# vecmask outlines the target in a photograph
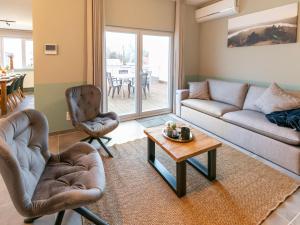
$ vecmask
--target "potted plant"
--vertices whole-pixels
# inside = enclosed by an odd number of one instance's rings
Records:
[[[172,121],[168,121],[167,123],[166,121],[166,129],[165,129],[167,136],[173,138],[177,138],[178,136],[177,127],[176,123]]]

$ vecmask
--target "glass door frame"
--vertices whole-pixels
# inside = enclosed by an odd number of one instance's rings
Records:
[[[174,70],[173,72],[174,58],[173,50],[174,42],[174,33],[170,32],[154,31],[150,30],[127,28],[120,27],[106,26],[104,32],[111,32],[122,33],[135,34],[136,36],[136,82],[138,84],[142,83],[139,75],[142,71],[143,67],[143,35],[169,37],[170,39],[169,55],[170,63],[169,67],[168,84],[168,89],[169,94],[168,99],[169,103],[168,108],[165,108],[157,110],[142,112],[142,88],[137,86],[135,93],[135,113],[120,116],[121,121],[125,121],[151,116],[169,113],[171,113],[173,108],[173,95],[172,95],[174,87]],[[105,94],[103,101],[103,109],[106,113],[108,110],[108,106],[107,85],[106,76],[103,76],[103,88]],[[103,64],[105,75],[106,73],[106,38],[104,38],[103,60]]]

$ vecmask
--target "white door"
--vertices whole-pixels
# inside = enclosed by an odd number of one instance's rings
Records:
[[[104,86],[106,101],[105,107],[107,111],[114,111],[124,120],[129,119],[133,119],[156,114],[171,112],[172,104],[172,98],[171,94],[172,88],[172,64],[173,60],[172,55],[172,34],[167,33],[147,32],[143,31],[118,28],[107,28],[106,35],[105,59],[106,71]]]

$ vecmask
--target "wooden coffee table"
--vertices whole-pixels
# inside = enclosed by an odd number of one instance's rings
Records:
[[[174,191],[178,197],[183,197],[186,193],[186,163],[190,164],[194,168],[201,173],[207,178],[212,181],[216,178],[216,149],[222,145],[222,143],[215,139],[210,137],[199,131],[190,127],[191,131],[193,135],[193,141],[186,143],[179,143],[168,140],[162,136],[162,131],[165,126],[159,126],[157,127],[149,128],[144,131],[148,138],[148,161],[169,185]],[[159,145],[176,163],[176,178],[155,158],[155,144]],[[206,167],[193,157],[206,152],[208,153],[208,166]],[[187,126],[182,124],[179,126]]]

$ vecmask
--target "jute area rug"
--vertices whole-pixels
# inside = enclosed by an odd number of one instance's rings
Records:
[[[114,159],[103,158],[106,174],[106,191],[101,200],[89,207],[112,225],[248,225],[261,224],[272,211],[289,196],[297,190],[299,186],[293,179],[230,147],[225,145],[217,151],[217,179],[212,183],[187,164],[187,193],[185,197],[179,199],[155,170],[147,163],[147,143],[145,138],[111,147]],[[175,162],[156,146],[158,159],[174,174],[175,170]],[[206,154],[196,158],[206,162]],[[88,220],[84,221],[85,225],[89,224]]]

